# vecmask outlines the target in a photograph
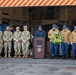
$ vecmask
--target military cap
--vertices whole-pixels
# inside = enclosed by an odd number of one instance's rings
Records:
[[[41,24],[40,26],[39,24],[38,28],[42,28]]]
[[[76,30],[76,26],[74,26],[74,30]]]
[[[16,29],[20,29],[20,27],[16,27]]]
[[[66,29],[68,27],[65,25],[63,25],[63,29]]]
[[[24,28],[27,28],[27,26],[24,26]]]
[[[53,23],[52,28],[57,28],[56,24],[54,24]]]

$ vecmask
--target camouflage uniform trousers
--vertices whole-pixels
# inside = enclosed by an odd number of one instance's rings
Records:
[[[0,42],[0,53],[1,55],[2,47],[2,42]]]
[[[4,42],[4,43],[5,52],[4,50],[5,54],[7,53],[11,53],[11,42]]]
[[[20,55],[21,53],[21,42],[14,42],[14,46],[15,54],[16,54]]]
[[[26,43],[22,42],[22,54],[26,56],[29,54],[28,47],[29,49],[29,40],[28,42],[24,42]]]

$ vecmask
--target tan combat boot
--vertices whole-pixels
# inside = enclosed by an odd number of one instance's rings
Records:
[[[20,58],[21,57],[19,53],[18,57]]]
[[[7,52],[4,57],[6,58],[7,56]]]
[[[9,52],[8,57],[10,58],[11,57]]]
[[[17,54],[16,53],[14,57],[17,58]]]
[[[25,58],[25,56],[24,54],[22,58]]]
[[[1,58],[1,53],[0,56]]]
[[[28,58],[28,56],[27,56],[24,58]]]

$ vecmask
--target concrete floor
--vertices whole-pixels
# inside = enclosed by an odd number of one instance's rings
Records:
[[[53,59],[36,59],[28,58],[30,59],[16,58],[0,58],[0,75],[76,75],[76,60],[72,61],[71,59],[69,60],[65,60],[57,59],[59,60]]]

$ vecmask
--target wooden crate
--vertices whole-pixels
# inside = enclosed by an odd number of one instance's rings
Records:
[[[0,10],[2,10],[2,17],[7,18],[11,18],[11,8],[10,7],[8,8],[4,7]]]
[[[68,13],[69,17],[68,15],[69,19],[70,20],[75,20],[76,18],[76,7],[68,7]]]
[[[20,20],[13,20],[12,23],[13,26],[19,26],[20,24]]]
[[[2,16],[2,11],[0,9],[0,19]]]
[[[44,19],[41,21],[41,25],[51,24],[56,23],[58,23],[58,20],[57,19],[53,20],[50,20]]]
[[[60,21],[68,21],[68,8],[66,7],[60,7]]]
[[[22,8],[22,19],[29,19],[29,13],[27,8]]]
[[[21,18],[21,8],[19,7],[13,7],[12,10],[12,18]]]
[[[2,11],[0,7],[0,19],[2,15]]]

